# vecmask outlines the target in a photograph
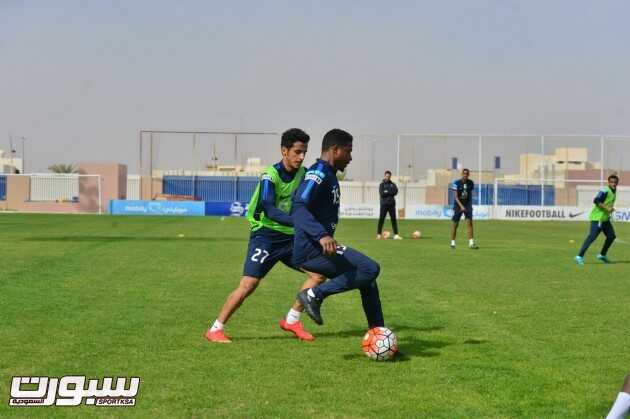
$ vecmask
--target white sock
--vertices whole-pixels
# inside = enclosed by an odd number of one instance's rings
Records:
[[[213,332],[224,329],[224,324],[222,323],[217,319],[213,324],[210,329],[211,332]]]
[[[607,419],[625,419],[630,409],[630,394],[622,392],[620,392],[617,397],[617,398],[610,411],[606,418]]]
[[[456,244],[455,240],[451,240],[451,246],[455,246]]]
[[[316,298],[316,297],[312,289],[313,288],[309,289],[308,288],[307,294],[312,298]]]
[[[286,320],[287,324],[294,324],[298,322],[300,318],[301,312],[298,311],[291,308],[288,313],[286,317]]]
[[[474,239],[470,238],[472,239],[469,239],[469,245],[474,245]]]

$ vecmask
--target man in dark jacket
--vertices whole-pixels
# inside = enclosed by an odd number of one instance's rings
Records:
[[[389,213],[394,233],[394,239],[400,240],[402,237],[398,235],[398,228],[396,216],[396,209],[395,196],[397,195],[398,191],[396,184],[391,181],[391,173],[389,170],[385,172],[384,178],[379,187],[380,203],[380,213],[377,232],[377,239],[382,239],[382,229],[387,213]]]

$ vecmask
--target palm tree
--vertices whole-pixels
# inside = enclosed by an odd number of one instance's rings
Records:
[[[58,163],[60,164],[55,164],[48,167],[48,171],[49,170],[54,173],[61,174],[65,174],[78,173],[78,169],[74,164],[70,164]]]

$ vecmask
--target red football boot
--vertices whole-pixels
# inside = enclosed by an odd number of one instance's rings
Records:
[[[288,324],[284,318],[279,321],[280,328],[286,331],[293,333],[298,339],[306,341],[312,341],[316,338],[312,335],[304,329],[302,322],[298,321],[298,322],[292,324]]]
[[[223,329],[217,330],[213,332],[211,332],[209,328],[205,335],[206,339],[209,341],[219,343],[231,343],[231,341],[225,334]]]

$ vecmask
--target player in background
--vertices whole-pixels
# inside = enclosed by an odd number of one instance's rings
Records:
[[[626,419],[630,411],[630,372],[626,377],[620,393],[618,394],[617,398],[612,407],[606,418],[607,419]]]
[[[607,252],[614,241],[616,237],[614,229],[610,220],[611,215],[614,211],[614,206],[616,198],[616,191],[619,180],[618,176],[613,174],[608,177],[608,185],[599,191],[593,202],[594,206],[589,216],[590,222],[590,231],[581,248],[578,255],[574,259],[578,265],[584,266],[584,256],[589,247],[596,239],[603,230],[606,239],[600,253],[596,258],[605,263],[609,263],[610,261],[607,256]]]
[[[452,218],[451,239],[450,249],[456,249],[456,236],[458,227],[462,215],[466,216],[469,244],[469,248],[474,249],[479,249],[474,240],[473,227],[473,215],[472,196],[474,188],[474,182],[469,179],[470,171],[466,168],[462,170],[462,175],[461,179],[457,180],[452,184],[451,188],[454,192],[454,214]]]
[[[340,187],[336,176],[338,171],[343,171],[352,159],[352,148],[353,138],[349,133],[339,129],[334,129],[325,134],[323,139],[321,157],[307,172],[304,180],[294,194],[292,213],[295,225],[295,241],[293,259],[294,264],[305,270],[318,273],[332,279],[313,288],[301,290],[297,298],[302,302],[308,315],[318,324],[324,324],[320,311],[322,302],[329,296],[355,289],[359,289],[369,328],[385,326],[376,279],[379,275],[380,267],[374,260],[351,248],[338,244],[334,238],[339,219]]]
[[[230,339],[225,335],[224,326],[248,296],[252,294],[266,275],[279,260],[292,269],[291,259],[293,251],[293,220],[290,215],[293,193],[303,180],[305,170],[302,166],[307,150],[310,137],[302,130],[294,128],[283,133],[281,141],[282,161],[265,169],[248,206],[247,218],[251,226],[250,238],[244,265],[244,271],[238,287],[228,296],[220,313],[206,333],[206,337],[210,342],[229,343]],[[314,340],[313,336],[305,330],[299,319],[304,306],[297,300],[285,318],[280,321],[281,328],[294,334],[301,340]],[[317,274],[308,273],[309,277],[302,288],[310,288],[326,280]]]
[[[382,228],[387,214],[389,213],[394,234],[394,239],[401,240],[402,238],[398,233],[398,225],[396,217],[396,207],[395,196],[397,195],[398,191],[397,185],[391,181],[391,171],[387,170],[384,175],[384,179],[379,186],[380,204],[380,212],[377,230],[377,239],[381,239]]]

